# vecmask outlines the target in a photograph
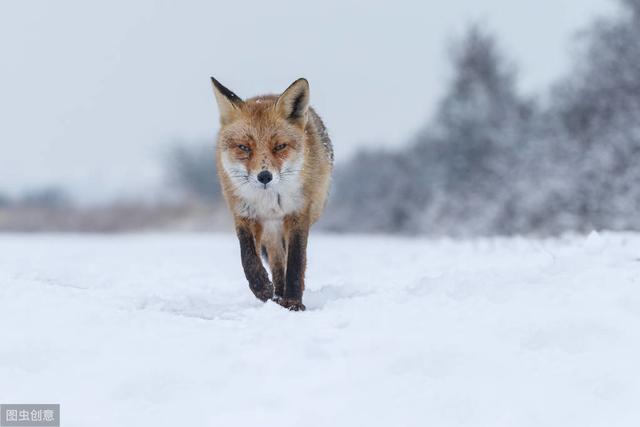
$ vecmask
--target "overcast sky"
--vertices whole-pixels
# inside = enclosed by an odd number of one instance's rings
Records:
[[[567,68],[572,35],[597,15],[613,10],[612,0],[474,0],[422,1],[276,0],[251,2],[112,0],[107,2],[2,0],[0,8],[0,192],[16,193],[39,185],[64,185],[83,200],[99,200],[116,195],[134,195],[154,188],[161,177],[159,165],[168,144],[179,138],[213,141],[217,125],[217,111],[208,78],[211,74],[242,97],[282,91],[293,80],[304,75],[311,83],[311,101],[327,123],[335,144],[337,161],[349,157],[358,146],[397,145],[410,138],[428,118],[448,78],[446,45],[471,22],[482,22],[494,31],[519,68],[523,91],[541,90]]]

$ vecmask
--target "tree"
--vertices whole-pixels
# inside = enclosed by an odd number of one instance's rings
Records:
[[[598,20],[583,33],[582,49],[570,74],[560,82],[556,90],[553,110],[561,120],[558,134],[565,140],[567,155],[566,166],[573,169],[574,182],[569,195],[573,203],[567,203],[579,221],[578,228],[640,229],[640,217],[637,213],[640,206],[640,116],[640,22],[640,0],[621,0],[621,14],[611,18]]]
[[[524,155],[534,104],[520,98],[516,92],[515,73],[500,53],[493,38],[474,25],[452,49],[453,78],[434,118],[412,143],[397,153],[364,151],[359,153],[344,167],[338,171],[332,208],[339,212],[339,218],[331,223],[366,230],[412,232],[419,231],[435,234],[486,234],[511,231],[511,220],[504,205],[513,201],[513,190],[517,181],[515,171]]]
[[[452,49],[453,78],[430,127],[417,142],[418,146],[422,146],[424,159],[431,170],[427,178],[435,195],[428,205],[422,223],[422,229],[438,234],[489,234],[510,232],[513,227],[513,218],[506,206],[515,202],[519,168],[525,159],[534,107],[532,102],[521,98],[517,92],[514,68],[503,57],[494,38],[476,26],[472,26],[465,35]]]
[[[412,192],[412,172],[415,168],[410,157],[403,154],[380,151],[363,150],[357,153],[348,164],[338,168],[335,174],[333,185],[334,192],[324,223],[327,228],[335,230],[344,230],[366,232],[400,232],[407,231],[416,207],[421,207],[420,196]]]

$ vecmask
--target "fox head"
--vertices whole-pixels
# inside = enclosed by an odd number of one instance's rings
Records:
[[[243,100],[212,77],[213,88],[220,113],[220,129],[218,139],[220,160],[223,168],[234,187],[252,191],[284,188],[298,177],[304,158],[304,144],[309,102],[309,86],[307,80],[302,78],[295,81],[279,96],[262,96]]]

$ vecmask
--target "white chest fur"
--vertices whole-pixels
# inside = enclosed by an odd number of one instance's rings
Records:
[[[248,185],[238,188],[236,195],[240,198],[241,203],[237,206],[238,214],[244,217],[266,219],[279,219],[291,213],[298,211],[302,206],[302,192],[300,187],[296,188],[291,185],[276,185],[265,188],[252,185]]]

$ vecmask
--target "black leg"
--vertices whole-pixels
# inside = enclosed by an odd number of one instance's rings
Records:
[[[254,237],[248,226],[239,226],[237,229],[237,235],[239,240],[241,252],[241,259],[245,275],[249,283],[249,287],[256,297],[263,301],[271,299],[273,295],[273,287],[263,266],[260,258],[257,252]]]
[[[306,250],[308,229],[300,228],[295,228],[289,231],[287,250],[287,261],[284,296],[281,304],[292,310],[304,310],[305,306],[302,303],[302,297],[304,289],[304,279],[306,264]]]

